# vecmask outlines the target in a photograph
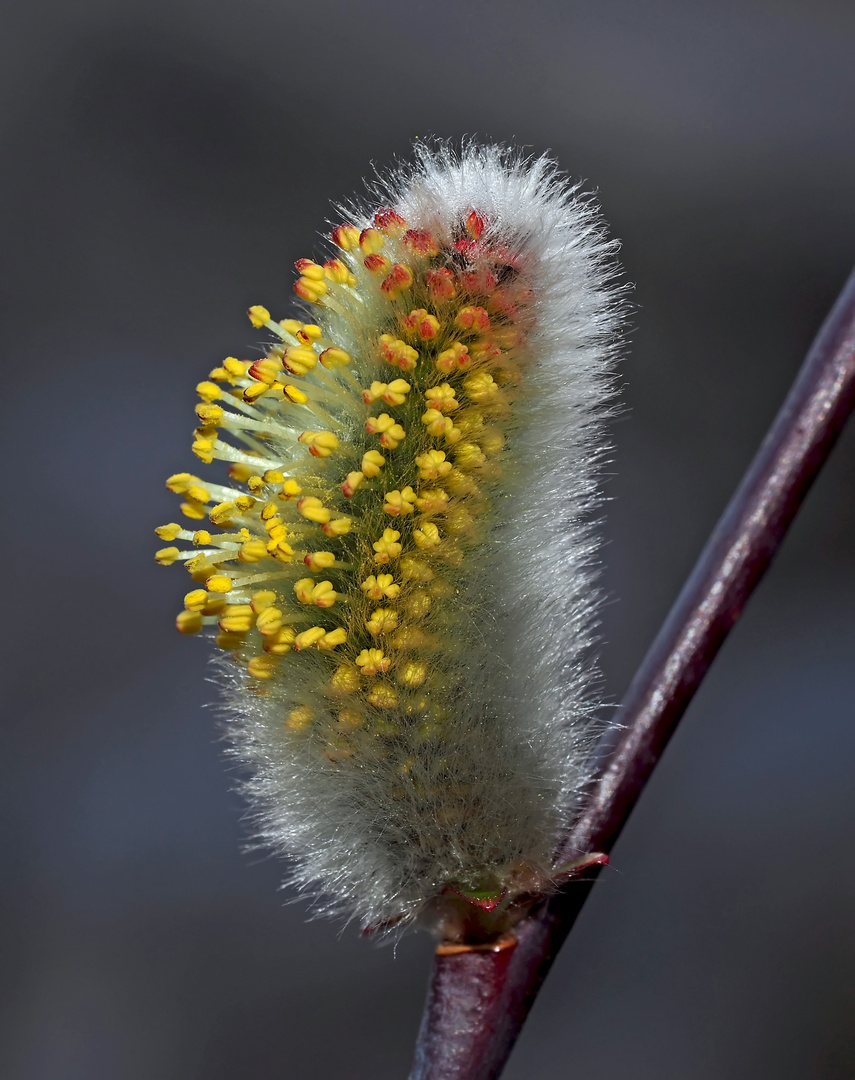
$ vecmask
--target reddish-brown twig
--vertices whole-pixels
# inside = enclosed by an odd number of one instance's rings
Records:
[[[683,714],[723,642],[770,563],[809,488],[831,450],[855,404],[855,277],[853,273],[818,335],[790,393],[753,462],[702,553],[695,568],[627,692],[620,710],[624,733],[567,840],[560,862],[591,852],[609,852]],[[587,897],[597,874],[597,867],[537,907],[517,926],[517,947],[436,955],[411,1080],[491,1080],[499,1075],[542,982]]]

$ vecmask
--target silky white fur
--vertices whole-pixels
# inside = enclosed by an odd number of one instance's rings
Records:
[[[357,768],[336,768],[282,732],[282,715],[313,693],[315,657],[306,657],[287,682],[276,680],[265,695],[251,694],[247,678],[230,670],[224,676],[229,734],[247,774],[245,785],[262,843],[291,858],[290,881],[315,896],[319,905],[371,925],[429,919],[431,906],[450,881],[475,887],[487,877],[506,886],[523,862],[546,889],[555,851],[591,778],[590,752],[601,727],[595,715],[597,672],[591,656],[599,599],[596,582],[598,537],[591,520],[600,502],[598,475],[605,451],[603,424],[609,413],[623,300],[614,279],[616,243],[606,237],[597,206],[562,176],[549,156],[531,159],[513,150],[468,143],[459,154],[444,146],[416,146],[415,163],[401,167],[375,184],[368,204],[349,208],[351,219],[365,227],[378,207],[391,206],[408,220],[446,240],[473,206],[489,220],[490,236],[521,254],[534,295],[534,323],[523,392],[516,406],[503,477],[495,486],[488,537],[461,572],[457,631],[460,647],[447,659],[449,680],[458,686],[453,720],[440,753],[432,746],[415,768],[421,777],[440,776],[444,799],[389,798],[399,761],[365,756]],[[362,381],[376,376],[363,353],[363,331],[332,313],[312,315],[320,323],[325,318],[352,353]],[[369,306],[364,336],[372,332]]]

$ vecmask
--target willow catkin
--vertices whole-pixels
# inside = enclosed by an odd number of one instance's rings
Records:
[[[291,880],[367,927],[399,926],[417,920],[455,938],[498,932],[554,880],[553,855],[590,775],[597,673],[590,657],[597,607],[595,510],[621,303],[614,281],[614,242],[606,239],[596,206],[563,178],[548,157],[531,160],[505,148],[470,145],[461,152],[417,147],[415,164],[392,173],[371,191],[372,206],[352,205],[332,234],[333,256],[323,263],[300,259],[295,290],[312,314],[276,321],[259,305],[248,316],[273,339],[255,362],[228,357],[199,385],[194,452],[203,463],[227,462],[222,484],[181,472],[167,480],[190,524],[161,526],[160,563],[184,560],[195,584],[176,623],[185,634],[216,627],[216,644],[233,661],[220,667],[233,750],[248,769],[245,785],[264,842],[293,859]]]

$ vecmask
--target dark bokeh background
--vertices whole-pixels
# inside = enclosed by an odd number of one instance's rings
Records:
[[[603,662],[612,698],[620,694],[769,422],[855,253],[855,10],[849,0],[636,0],[422,3],[157,0],[19,0],[5,10],[0,37],[0,203],[3,297],[3,695],[0,1075],[9,1080],[393,1080],[405,1076],[419,1015],[431,943],[411,937],[393,954],[283,904],[275,862],[240,854],[241,812],[215,739],[204,647],[170,629],[183,582],[153,563],[153,527],[176,514],[163,477],[189,466],[194,383],[223,356],[252,344],[244,308],[258,302],[286,312],[295,258],[311,253],[329,206],[420,135],[472,133],[552,150],[566,169],[596,185],[637,289],[635,327],[625,367],[627,413],[618,424],[609,513]],[[848,433],[672,745],[542,996],[506,1074],[510,1080],[545,1076],[624,1080],[836,1080],[855,1076],[855,706],[855,432]]]

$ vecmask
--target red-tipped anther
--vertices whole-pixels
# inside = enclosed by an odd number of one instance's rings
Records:
[[[391,296],[395,296],[401,291],[410,287],[413,283],[413,275],[411,270],[406,266],[402,264],[396,263],[392,267],[390,272],[381,285],[381,289]]]
[[[348,224],[342,224],[334,229],[331,235],[332,241],[341,249],[345,251],[350,251],[359,246],[359,230],[352,225]]]
[[[376,274],[385,273],[391,265],[390,260],[383,256],[375,253],[368,256],[364,259],[364,265],[369,271]]]
[[[433,298],[439,301],[447,301],[453,299],[456,294],[452,271],[446,267],[427,272],[425,280],[427,287]]]
[[[476,211],[472,210],[469,214],[466,220],[466,230],[469,236],[474,240],[479,239],[485,231],[486,225],[485,219]]]
[[[407,228],[407,222],[403,217],[391,209],[385,209],[377,212],[374,216],[374,223],[377,228],[390,236],[400,236],[403,231]]]
[[[410,229],[403,234],[402,242],[414,252],[420,255],[427,256],[434,256],[438,254],[439,247],[432,234],[425,230]]]

